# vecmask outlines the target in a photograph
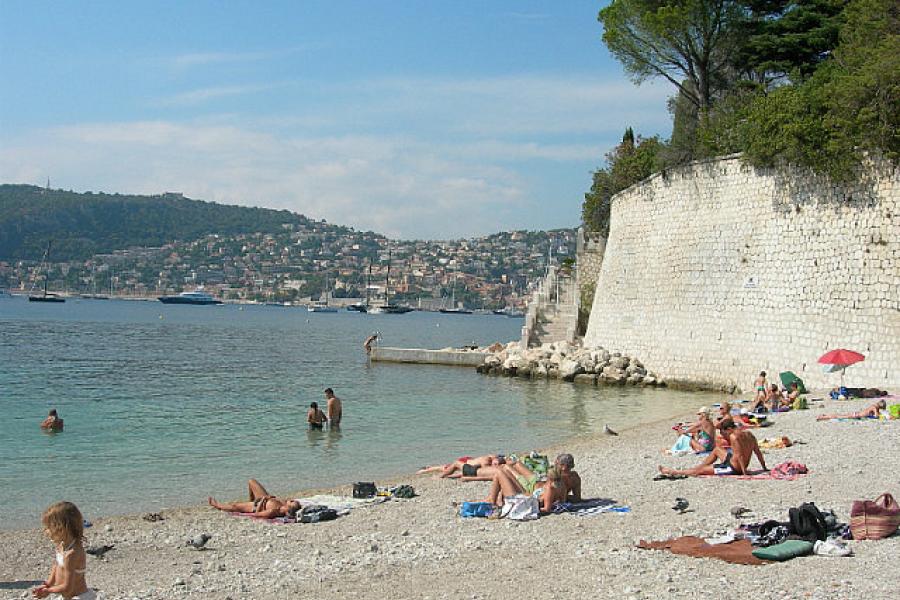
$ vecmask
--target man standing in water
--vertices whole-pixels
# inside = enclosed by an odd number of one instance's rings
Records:
[[[342,416],[342,401],[334,395],[332,388],[327,388],[324,392],[327,403],[327,418],[330,423],[331,429],[339,429]]]

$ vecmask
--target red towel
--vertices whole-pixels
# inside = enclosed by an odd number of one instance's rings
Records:
[[[708,544],[701,538],[693,536],[685,536],[662,541],[650,542],[643,540],[638,544],[638,548],[667,550],[675,554],[697,557],[715,558],[734,564],[757,565],[769,564],[769,561],[763,561],[752,555],[753,547],[749,540],[737,540],[732,542],[712,545]]]

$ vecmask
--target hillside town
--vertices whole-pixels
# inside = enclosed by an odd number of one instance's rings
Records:
[[[372,232],[361,232],[312,220],[309,225],[283,224],[282,232],[226,236],[210,235],[191,241],[178,241],[155,248],[133,248],[95,256],[85,261],[53,262],[52,255],[45,265],[37,261],[0,261],[0,287],[16,293],[42,287],[46,277],[48,289],[67,295],[148,298],[200,288],[225,301],[272,303],[286,305],[301,304],[321,298],[341,305],[369,299],[386,299],[424,310],[455,307],[478,309],[522,308],[531,283],[542,275],[548,264],[569,264],[575,252],[575,229],[504,232],[478,238],[441,241],[397,241]]]

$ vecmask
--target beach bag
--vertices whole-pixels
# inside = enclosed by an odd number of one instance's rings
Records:
[[[777,561],[785,561],[796,557],[811,554],[814,548],[814,543],[802,540],[788,540],[777,544],[763,548],[757,548],[752,551],[753,556],[762,560]]]
[[[900,404],[893,404],[888,407],[889,414],[891,419],[900,419]]]
[[[358,482],[353,484],[353,489],[352,494],[353,498],[361,499],[362,498],[370,498],[376,496],[378,491],[374,483],[375,482]]]
[[[336,510],[322,506],[317,506],[315,507],[309,507],[314,509],[312,510],[304,510],[299,517],[299,522],[304,523],[317,523],[317,522],[333,520],[337,518],[338,514]]]
[[[415,497],[416,495],[414,488],[410,485],[403,484],[399,486],[393,490],[392,495],[393,497],[407,499]]]
[[[854,501],[851,509],[850,530],[854,539],[862,540],[869,539],[881,539],[893,535],[900,525],[900,506],[889,492],[878,496],[875,501],[863,500]]]
[[[494,505],[488,502],[463,502],[459,511],[460,516],[465,518],[478,517],[482,517],[482,518],[490,516],[494,510]]]
[[[507,518],[520,521],[533,520],[539,518],[539,504],[538,499],[532,496],[522,495],[517,495],[506,497],[500,514],[501,518]]]
[[[523,465],[537,475],[545,475],[550,465],[549,460],[547,456],[533,454],[525,457],[522,460]]]
[[[799,397],[795,398],[792,404],[792,410],[804,410],[808,409],[808,403],[806,398],[801,396],[797,396]]]
[[[808,541],[813,543],[818,540],[826,540],[826,525],[824,517],[814,503],[805,503],[796,508],[789,509],[789,529],[791,536]]]

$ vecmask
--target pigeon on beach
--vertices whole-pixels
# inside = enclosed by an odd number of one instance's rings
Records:
[[[86,548],[85,552],[102,559],[104,555],[115,547],[114,545],[102,545]]]
[[[618,436],[619,434],[613,430],[607,425],[605,424],[603,428],[603,432],[606,434],[614,436]]]
[[[676,511],[680,514],[684,514],[687,510],[689,506],[689,502],[685,499],[678,496],[675,500],[675,504],[672,508],[672,510]]]
[[[206,543],[210,540],[212,536],[208,534],[204,533],[195,536],[187,541],[186,544],[193,547],[198,550],[204,549]]]

